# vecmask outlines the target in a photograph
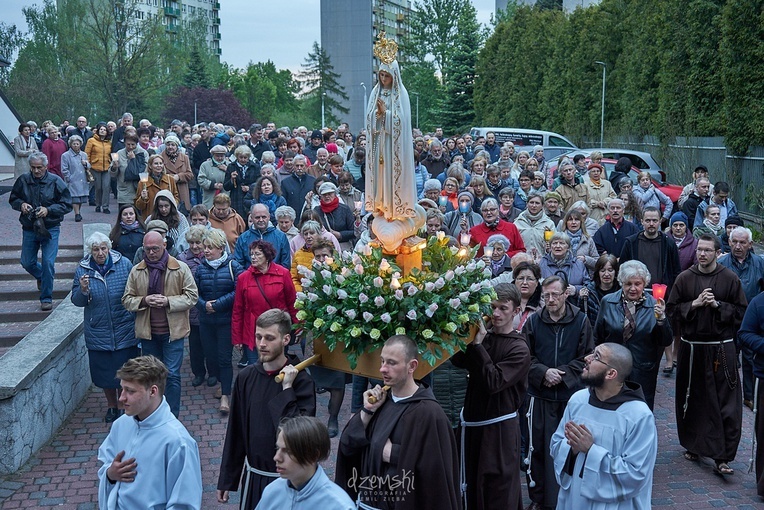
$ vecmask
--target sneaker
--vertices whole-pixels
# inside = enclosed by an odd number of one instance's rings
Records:
[[[75,222],[80,222],[82,221],[82,217],[81,214],[76,214],[75,217]]]
[[[218,380],[216,377],[212,376],[210,376],[207,381],[207,386],[209,387],[213,387],[217,385],[218,384]]]
[[[110,211],[108,207],[104,207],[102,211],[105,214],[110,214]]]
[[[104,421],[107,423],[111,423],[115,421],[119,416],[120,414],[118,409],[116,408],[108,408]]]
[[[95,211],[96,212],[98,213],[101,212],[101,208],[100,206],[96,206]]]
[[[241,360],[237,363],[237,367],[240,368],[245,368],[248,366],[248,362],[245,360]]]
[[[48,311],[52,310],[52,303],[50,302],[42,302],[40,307],[42,311]]]
[[[192,381],[192,383],[191,383],[193,387],[197,387],[203,384],[205,380],[205,377],[203,376],[196,376]]]

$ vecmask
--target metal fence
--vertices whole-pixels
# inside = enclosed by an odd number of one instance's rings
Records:
[[[752,184],[759,193],[764,193],[764,146],[751,147],[745,156],[738,156],[728,153],[722,137],[677,137],[668,143],[663,143],[655,136],[635,137],[621,136],[610,138],[605,145],[609,147],[622,147],[651,153],[656,160],[666,172],[669,182],[683,185],[691,181],[693,169],[701,163],[707,167],[712,182],[725,181],[730,184],[731,191],[730,196],[735,202],[742,216],[761,225],[764,220],[764,212],[749,204],[746,199],[748,186]],[[599,138],[585,138],[584,147],[599,147]]]

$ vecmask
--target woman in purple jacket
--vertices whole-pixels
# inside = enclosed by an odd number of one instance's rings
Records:
[[[680,270],[684,271],[693,265],[697,263],[696,253],[696,249],[698,241],[692,234],[689,228],[689,222],[687,216],[680,211],[673,214],[670,219],[670,227],[667,235],[670,240],[675,242],[679,253]],[[676,365],[676,357],[678,352],[681,334],[679,322],[674,320],[671,325],[674,335],[673,345],[665,348],[666,364],[663,369],[664,376],[670,377]]]

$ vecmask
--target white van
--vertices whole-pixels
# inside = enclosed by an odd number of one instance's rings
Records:
[[[535,145],[542,145],[545,149],[545,156],[550,159],[579,148],[575,144],[565,137],[555,132],[529,129],[497,127],[473,127],[470,131],[474,141],[478,136],[484,136],[489,132],[494,132],[496,139],[496,144],[500,146],[505,142],[510,141],[515,145],[517,151],[522,150],[528,150],[530,153]]]

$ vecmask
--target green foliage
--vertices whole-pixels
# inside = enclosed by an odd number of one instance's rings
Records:
[[[602,68],[595,61],[607,62],[606,133],[633,135],[654,134],[665,140],[678,136],[711,136],[724,134],[727,147],[738,153],[745,153],[750,145],[764,144],[764,67],[764,3],[760,0],[725,1],[721,0],[603,0],[599,4],[566,14],[559,10],[555,1],[529,6],[514,6],[510,16],[502,15],[478,56],[474,98],[477,125],[499,125],[548,129],[564,133],[578,140],[599,135]]]
[[[273,120],[280,114],[284,115],[291,119],[298,110],[299,106],[296,96],[299,87],[289,70],[277,70],[274,63],[269,60],[265,62],[255,63],[250,62],[246,69],[237,69],[224,64],[220,84],[231,89],[250,114],[256,118],[266,120]]]
[[[343,87],[338,82],[339,75],[335,72],[329,56],[326,51],[315,41],[312,49],[302,66],[303,70],[298,77],[305,91],[303,95],[305,102],[304,109],[311,113],[312,122],[308,125],[321,125],[321,113],[322,97],[327,125],[335,125],[340,123],[340,119],[336,116],[335,112],[348,113],[349,109],[343,105],[349,99]]]
[[[469,252],[449,248],[447,239],[439,240],[433,236],[424,250],[423,260],[449,260],[452,264],[440,272],[424,266],[423,271],[414,270],[407,276],[402,276],[392,257],[384,256],[381,248],[374,248],[366,255],[343,253],[341,259],[322,264],[315,263],[311,268],[298,268],[303,278],[303,292],[299,293],[295,306],[299,310],[297,316],[316,337],[322,337],[330,350],[334,350],[341,342],[351,367],[355,368],[358,357],[364,353],[380,348],[386,339],[395,334],[407,334],[417,341],[422,358],[432,365],[439,359],[465,347],[464,339],[468,336],[470,325],[476,324],[489,310],[496,293],[486,279],[491,274],[482,261],[475,261]]]
[[[191,52],[185,75],[183,85],[188,88],[210,88],[211,82],[208,75],[207,68],[198,47],[194,47]]]
[[[10,60],[13,55],[23,43],[23,35],[16,25],[10,25],[0,21],[0,57]],[[7,86],[10,73],[9,69],[4,67],[0,67],[0,86]]]
[[[215,73],[214,57],[199,44],[199,36],[206,28],[205,20],[199,18],[188,21],[171,30],[161,24],[161,17],[145,16],[140,13],[138,0],[124,0],[117,2],[94,0],[44,0],[43,4],[23,9],[30,31],[11,71],[7,89],[8,95],[25,118],[62,120],[85,114],[93,121],[116,118],[128,110],[140,117],[158,118],[168,95],[188,78],[190,61],[197,47],[197,70],[204,64],[204,75]]]

